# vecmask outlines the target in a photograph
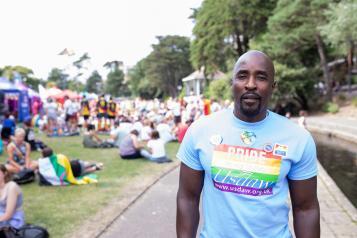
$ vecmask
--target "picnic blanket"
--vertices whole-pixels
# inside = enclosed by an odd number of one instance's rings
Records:
[[[70,164],[70,160],[64,155],[60,154],[55,154],[49,157],[38,159],[39,165],[40,185],[61,186],[68,185],[72,184],[77,185],[89,184],[98,182],[96,174],[91,174],[80,177],[75,178],[73,175],[72,169]]]

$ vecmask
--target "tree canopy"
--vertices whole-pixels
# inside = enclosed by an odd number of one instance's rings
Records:
[[[193,29],[194,40],[191,45],[191,61],[194,67],[198,69],[204,66],[209,74],[219,69],[225,71],[227,67],[226,63],[229,58],[236,58],[249,50],[249,44],[250,40],[260,35],[265,30],[267,20],[275,6],[277,0],[268,0],[264,1],[254,0],[249,1],[239,0],[205,0],[200,8],[196,9],[192,17],[196,23]]]
[[[124,82],[124,72],[117,67],[113,69],[115,70],[111,70],[107,76],[107,79],[105,83],[105,92],[111,95],[116,97],[121,96],[127,96],[129,93],[127,87],[127,86]]]
[[[68,75],[63,72],[64,71],[58,68],[53,68],[50,72],[48,77],[47,80],[49,83],[51,82],[55,84],[58,88],[62,89],[66,89],[68,86]]]
[[[176,36],[159,36],[157,44],[152,45],[153,51],[144,59],[137,64],[129,73],[130,81],[129,80],[130,88],[134,93],[144,97],[156,97],[169,96],[176,97],[178,94],[177,86],[182,85],[181,79],[191,73],[193,69],[189,60],[190,50],[189,51],[190,43],[188,37]]]
[[[89,78],[87,79],[85,88],[87,92],[94,93],[98,94],[103,93],[103,80],[100,74],[99,74],[97,70],[93,71]]]

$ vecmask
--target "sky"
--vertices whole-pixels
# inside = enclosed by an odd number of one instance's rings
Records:
[[[0,24],[2,32],[0,43],[0,67],[7,65],[22,65],[32,69],[35,76],[46,79],[50,70],[55,67],[71,71],[70,63],[79,58],[83,53],[88,52],[91,59],[88,70],[97,69],[104,77],[105,71],[102,66],[105,62],[115,60],[123,61],[126,67],[132,66],[151,52],[151,45],[157,43],[156,36],[161,35],[179,35],[191,37],[193,25],[192,19],[188,19],[192,12],[191,8],[198,8],[203,0],[1,0],[0,5]],[[75,52],[75,56],[63,56],[57,55],[65,48],[69,48]]]

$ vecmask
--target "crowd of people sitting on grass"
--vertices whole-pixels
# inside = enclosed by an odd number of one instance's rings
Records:
[[[106,99],[103,95],[96,101],[83,98],[81,102],[77,100],[66,98],[64,105],[57,103],[55,99],[49,98],[45,103],[43,112],[24,119],[22,123],[17,123],[14,117],[9,113],[5,113],[1,132],[1,140],[6,156],[6,161],[0,165],[0,231],[5,227],[19,228],[25,224],[22,206],[23,199],[21,189],[18,184],[22,184],[21,177],[29,171],[33,174],[38,174],[40,184],[53,186],[71,184],[85,184],[97,182],[96,177],[91,175],[104,168],[102,163],[85,161],[81,159],[72,158],[68,155],[57,153],[42,141],[36,138],[37,133],[43,133],[51,137],[82,135],[84,148],[106,149],[110,148],[118,150],[118,158],[128,160],[141,158],[156,163],[165,163],[173,161],[168,157],[165,148],[165,144],[172,141],[181,142],[190,124],[208,111],[202,99],[193,97],[187,101],[171,99],[165,102],[157,100],[143,100],[139,99],[115,102],[111,97]],[[222,106],[214,101],[211,105],[211,111],[219,110]],[[32,151],[41,151],[41,156],[36,161],[33,157]],[[13,181],[12,177],[21,179]]]

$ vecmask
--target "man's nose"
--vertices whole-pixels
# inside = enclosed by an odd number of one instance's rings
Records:
[[[255,90],[256,88],[256,80],[254,76],[250,76],[245,86],[246,90]]]

